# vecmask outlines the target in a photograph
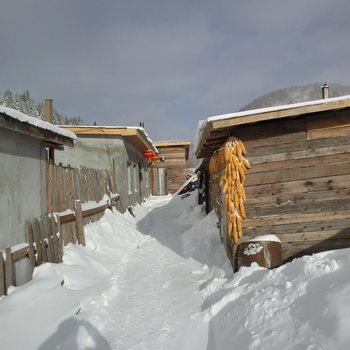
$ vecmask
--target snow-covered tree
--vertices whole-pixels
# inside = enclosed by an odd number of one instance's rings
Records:
[[[44,120],[44,103],[36,103],[30,95],[29,89],[23,91],[22,93],[13,93],[11,90],[7,89],[2,93],[0,91],[0,105],[11,108],[16,109],[27,115]],[[65,116],[61,114],[55,109],[53,109],[53,117],[52,124],[80,125],[85,123],[80,117],[71,117]]]

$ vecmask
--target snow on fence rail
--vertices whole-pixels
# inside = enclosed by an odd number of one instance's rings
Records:
[[[63,212],[46,215],[40,220],[36,219],[32,222],[27,222],[27,237],[28,243],[23,243],[7,248],[0,252],[0,296],[5,295],[8,289],[13,283],[13,274],[12,267],[14,262],[23,258],[28,258],[32,268],[46,262],[58,263],[63,261],[63,246],[69,243],[76,243],[85,245],[84,225],[83,218],[89,218],[91,222],[97,220],[107,208],[111,209],[119,199],[119,194],[112,194],[108,197],[105,196],[99,203],[92,204],[91,202],[82,205],[80,200],[75,200],[75,207],[74,211],[70,210]],[[95,216],[95,220],[90,219]]]

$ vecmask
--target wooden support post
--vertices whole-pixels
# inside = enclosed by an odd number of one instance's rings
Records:
[[[5,282],[4,265],[4,261],[2,252],[0,250],[0,297],[4,295],[5,295]]]
[[[54,258],[53,243],[52,239],[51,230],[50,220],[47,214],[46,213],[43,217],[42,222],[43,231],[44,235],[43,235],[45,240],[47,240],[47,251],[46,249],[47,255],[47,261],[50,262],[54,262]]]
[[[56,219],[57,229],[57,234],[59,246],[59,261],[57,262],[63,262],[63,247],[64,245],[62,233],[62,228],[60,218],[58,215],[54,218]]]
[[[28,221],[26,226],[27,232],[27,239],[29,246],[29,251],[28,256],[29,254],[29,260],[31,265],[32,271],[32,273],[34,269],[36,264],[35,258],[34,245],[34,241],[33,228],[31,223],[29,222]]]
[[[5,293],[7,293],[8,289],[12,284],[13,286],[12,273],[12,264],[11,253],[11,249],[12,248],[9,247],[5,248]]]
[[[46,247],[46,243],[44,227],[43,220],[42,220],[40,221],[39,222],[39,227],[41,247],[43,263],[48,262],[47,252]]]
[[[40,239],[41,237],[40,228],[40,224],[38,220],[36,218],[33,223],[34,241],[35,242],[36,256],[37,266],[41,265],[43,261],[42,251],[41,247],[41,243]]]
[[[52,215],[49,220],[49,223],[51,227],[52,240],[53,254],[53,262],[58,263],[60,260],[60,249],[57,234],[57,226],[55,220],[55,219]]]
[[[84,246],[86,245],[85,238],[83,222],[82,209],[80,200],[76,200],[75,203],[75,208],[76,226],[76,230],[77,234],[78,244],[82,244]]]

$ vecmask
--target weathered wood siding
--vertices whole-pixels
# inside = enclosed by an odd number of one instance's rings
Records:
[[[247,206],[247,219],[244,223],[244,237],[265,234],[277,234],[282,241],[283,257],[285,261],[294,257],[323,250],[350,246],[350,111],[343,111],[289,119],[269,121],[233,129],[233,135],[243,140],[248,152],[246,157],[252,165],[252,169],[248,170],[246,182]]]
[[[246,156],[252,165],[252,169],[248,170],[245,187],[248,199],[246,205],[247,219],[244,223],[244,238],[264,234],[275,234],[282,240],[282,252],[284,261],[306,254],[332,249],[350,246],[350,111],[346,111],[323,113],[306,117],[269,121],[237,127],[232,130],[232,135],[243,140],[248,152]],[[211,206],[219,202],[221,193],[217,189],[216,179],[211,179]]]
[[[176,192],[180,187],[187,179],[186,177],[187,167],[187,161],[188,147],[182,146],[166,146],[164,147],[157,145],[157,147],[160,153],[158,157],[164,156],[166,160],[162,161],[158,160],[154,166],[157,167],[166,168],[167,172],[167,184],[168,192],[172,194]]]

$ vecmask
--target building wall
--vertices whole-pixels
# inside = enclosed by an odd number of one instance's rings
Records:
[[[120,195],[119,208],[122,211],[126,211],[127,207],[141,202],[146,198],[150,196],[150,186],[148,165],[139,151],[122,137],[109,135],[107,136],[93,135],[95,136],[79,135],[74,147],[69,149],[68,148],[61,152],[56,152],[56,162],[75,167],[85,166],[91,168],[109,169],[113,171],[115,178],[117,191]]]
[[[232,130],[233,135],[243,140],[248,152],[246,156],[253,167],[247,171],[245,187],[248,200],[246,204],[247,219],[244,223],[244,237],[250,237],[263,234],[275,234],[282,240],[283,260],[287,261],[295,257],[325,250],[350,246],[350,128],[350,111],[340,111],[296,118],[262,122],[251,126],[241,126]],[[214,197],[211,202],[216,202]]]
[[[186,182],[187,164],[186,154],[188,153],[188,149],[186,152],[186,147],[174,146],[176,147],[170,146],[164,147],[157,145],[157,148],[160,153],[159,156],[164,156],[166,161],[157,161],[154,166],[161,168],[166,168],[167,172],[167,189],[169,193],[173,194]]]
[[[0,128],[0,234],[0,250],[27,241],[25,227],[26,220],[32,220],[35,218],[39,218],[44,211],[45,205],[45,149],[41,141],[37,139]],[[16,263],[14,267],[15,271],[15,284],[18,285],[22,284],[30,279],[31,271],[28,259],[24,258]]]

